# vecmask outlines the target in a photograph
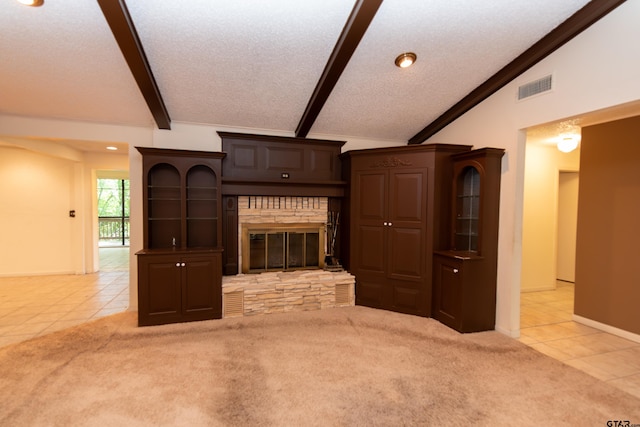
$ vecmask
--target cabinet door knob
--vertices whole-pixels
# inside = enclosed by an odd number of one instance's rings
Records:
[[[390,222],[389,221],[388,226],[392,226],[392,223]]]
[[[456,268],[454,268],[453,271],[453,273],[458,273],[459,270]]]
[[[180,267],[180,263],[178,263],[180,262],[176,263],[176,267]]]
[[[184,267],[186,265],[183,261],[181,264],[181,267]]]
[[[384,222],[383,225],[386,226],[389,224],[386,222]]]

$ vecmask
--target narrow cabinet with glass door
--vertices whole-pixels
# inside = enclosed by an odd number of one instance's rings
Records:
[[[484,148],[453,155],[453,185],[450,238],[447,247],[434,251],[433,283],[434,287],[433,304],[434,317],[443,323],[461,332],[472,332],[495,329],[497,255],[501,160],[505,150],[493,148]]]

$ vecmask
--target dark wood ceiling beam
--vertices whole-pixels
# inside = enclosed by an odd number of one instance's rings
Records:
[[[97,0],[116,40],[154,118],[159,129],[170,129],[170,118],[160,92],[153,75],[142,45],[124,0]]]
[[[593,0],[578,11],[498,72],[479,86],[409,140],[408,144],[420,144],[460,117],[465,113],[483,101],[520,75],[556,50],[623,3],[626,0]]]
[[[298,125],[294,136],[303,138],[307,135],[318,116],[363,36],[378,10],[383,0],[357,0],[328,61]]]

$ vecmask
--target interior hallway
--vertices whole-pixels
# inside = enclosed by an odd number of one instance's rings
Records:
[[[93,274],[14,277],[0,277],[0,347],[17,342],[23,341],[82,323],[97,318],[126,310],[129,304],[129,247],[113,247],[100,249],[100,271]]]
[[[541,352],[613,385],[640,398],[640,344],[572,321],[574,305],[574,284],[558,281],[557,290],[523,293],[521,297],[521,334],[520,341]]]

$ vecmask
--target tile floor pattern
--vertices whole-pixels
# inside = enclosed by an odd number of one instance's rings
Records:
[[[640,398],[640,344],[572,321],[574,294],[574,285],[564,282],[558,282],[557,290],[525,293],[521,294],[521,334],[520,341],[541,352],[613,385]]]
[[[0,277],[0,346],[22,341],[76,325],[97,318],[126,310],[129,303],[129,248],[100,248],[100,272],[86,275],[34,276],[12,278]],[[627,340],[572,321],[574,288],[572,284],[559,282],[557,290],[526,293],[521,295],[521,334],[520,341],[539,351],[611,384],[640,398],[640,343]]]
[[[50,333],[94,319],[126,310],[129,304],[129,247],[117,247],[115,248],[100,248],[100,272],[83,275],[62,275],[15,277],[0,277],[0,347]]]

